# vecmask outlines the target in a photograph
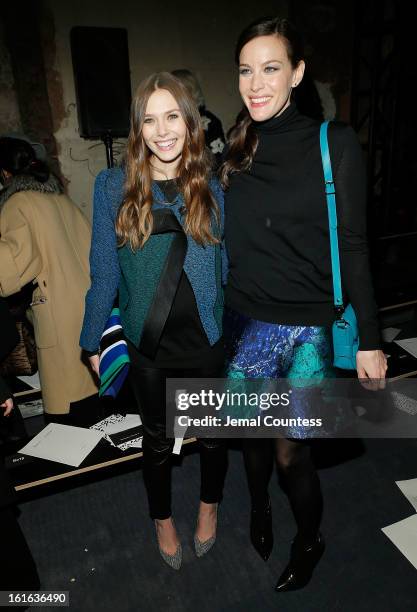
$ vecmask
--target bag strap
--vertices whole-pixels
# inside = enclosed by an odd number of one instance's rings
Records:
[[[328,128],[329,122],[326,121],[321,124],[320,131],[320,145],[325,185],[325,189],[327,204],[329,225],[330,243],[331,259],[333,283],[334,305],[336,313],[340,317],[344,310],[341,280],[339,250],[337,228],[337,218],[335,188],[333,178],[328,140]]]

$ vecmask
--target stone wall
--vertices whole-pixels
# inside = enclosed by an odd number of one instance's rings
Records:
[[[312,2],[305,0],[280,1],[260,0],[254,6],[234,0],[197,3],[192,0],[179,0],[174,4],[162,0],[146,3],[130,0],[113,1],[105,0],[35,0],[31,3],[33,14],[25,16],[33,21],[33,31],[27,30],[26,37],[32,39],[25,48],[34,47],[30,56],[21,51],[25,43],[20,34],[21,45],[8,41],[13,48],[11,59],[0,28],[0,132],[24,129],[45,143],[65,182],[70,196],[90,216],[94,178],[106,164],[104,145],[99,141],[84,140],[79,136],[75,90],[70,47],[70,30],[75,26],[121,27],[127,29],[132,93],[143,78],[155,71],[188,68],[197,74],[204,92],[208,108],[220,117],[226,131],[232,124],[241,104],[237,89],[237,72],[233,62],[234,48],[239,31],[252,20],[263,14],[290,16],[305,33],[308,41],[308,61],[321,97],[326,116],[348,119],[349,83],[352,37],[352,9],[338,7],[336,1]],[[21,16],[8,7],[8,31],[22,32]],[[123,140],[115,143],[116,159],[121,157],[125,144]]]

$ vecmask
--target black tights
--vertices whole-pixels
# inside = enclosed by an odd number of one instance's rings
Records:
[[[283,487],[288,497],[298,530],[296,538],[300,543],[309,544],[313,542],[317,535],[322,517],[323,503],[319,478],[312,461],[310,446],[307,441],[280,438],[275,440],[261,439],[243,439],[243,450],[245,466],[251,498],[252,508],[264,508],[268,502],[268,488],[273,466],[274,448],[279,473]]]

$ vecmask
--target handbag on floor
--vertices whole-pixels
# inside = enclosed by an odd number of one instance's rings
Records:
[[[99,395],[115,397],[119,392],[127,376],[129,369],[130,360],[126,341],[124,337],[120,316],[120,311],[118,307],[114,307],[104,329],[100,342],[99,368],[100,378],[100,384]]]
[[[36,348],[35,340],[32,326],[25,320],[15,322],[18,336],[18,342],[5,359],[1,361],[0,368],[0,374],[6,377],[19,376],[30,376],[34,374],[38,371]]]
[[[329,121],[325,121],[320,128],[320,144],[325,185],[325,189],[328,212],[333,287],[335,312],[337,317],[333,324],[332,329],[334,358],[333,365],[338,368],[352,370],[356,369],[356,355],[359,345],[359,334],[356,316],[351,304],[344,306],[342,293],[339,252],[337,229],[337,218],[335,188],[333,179],[327,133]]]

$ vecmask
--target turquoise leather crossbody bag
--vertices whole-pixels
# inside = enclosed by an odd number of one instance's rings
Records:
[[[336,316],[332,329],[334,358],[333,365],[339,368],[351,370],[356,369],[356,355],[359,345],[359,334],[357,320],[353,307],[350,303],[345,307],[343,302],[337,229],[337,218],[335,188],[332,172],[327,133],[329,121],[322,123],[320,130],[320,144],[325,184],[325,189],[328,212],[331,258],[334,300],[334,305]]]

